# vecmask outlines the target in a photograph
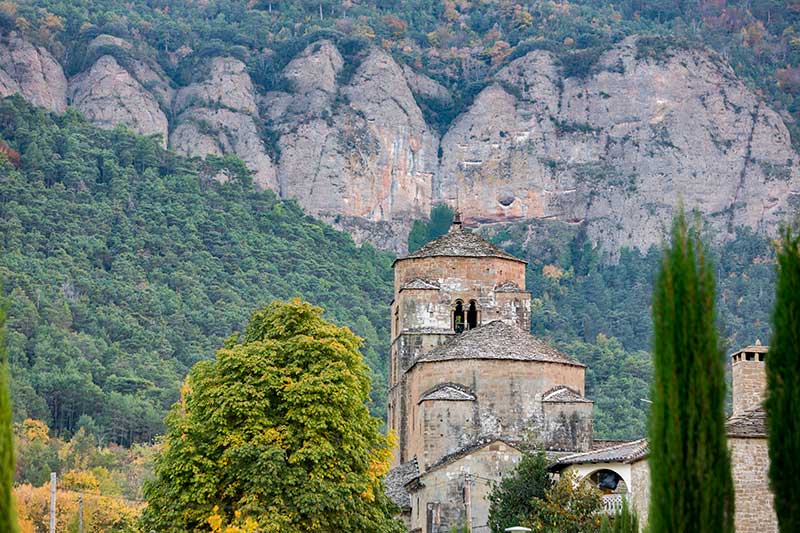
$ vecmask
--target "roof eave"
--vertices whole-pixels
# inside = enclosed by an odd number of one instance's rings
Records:
[[[417,256],[409,256],[399,257],[394,260],[391,267],[394,268],[395,264],[401,261],[417,259],[427,259],[439,257],[472,258],[478,259],[483,258],[497,258],[522,263],[527,265],[528,261],[512,256],[507,256],[498,254],[476,255],[443,254],[431,254],[433,255]]]

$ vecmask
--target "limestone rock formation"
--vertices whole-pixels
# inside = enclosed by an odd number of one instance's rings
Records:
[[[145,135],[159,134],[165,145],[168,134],[168,120],[155,97],[149,92],[111,55],[103,55],[89,69],[70,80],[69,91],[69,104],[85,114],[87,118],[101,127],[112,128],[119,124],[124,124],[136,132]]]
[[[235,154],[243,160],[252,172],[255,184],[262,188],[277,188],[274,165],[264,145],[258,123],[256,98],[252,83],[245,66],[241,61],[228,57],[218,57],[211,61],[208,76],[203,80],[183,88],[175,94],[173,111],[177,117],[174,128],[169,138],[171,147],[180,153],[191,156]]]
[[[407,65],[403,65],[403,73],[412,92],[425,98],[435,100],[447,104],[452,103],[452,96],[448,90],[444,86],[427,76],[414,70]]]
[[[252,82],[244,64],[239,60],[229,57],[216,57],[210,63],[208,76],[202,81],[194,83],[179,91],[174,101],[174,110],[178,113],[190,107],[223,107],[240,112],[251,114],[256,113],[257,107]]]
[[[67,101],[67,81],[60,65],[47,50],[19,37],[15,31],[0,37],[0,96],[8,96],[12,94],[19,93],[32,103],[56,112],[62,112],[66,109]]]
[[[270,117],[270,125],[280,136],[279,190],[282,197],[295,197],[309,212],[354,230],[356,237],[369,234],[379,235],[378,245],[396,248],[403,239],[398,236],[409,226],[411,219],[427,212],[430,207],[430,184],[436,171],[438,139],[425,122],[404,77],[401,67],[386,53],[376,49],[369,52],[345,85],[336,82],[343,63],[337,50],[327,42],[312,44],[285,68],[284,74],[292,83],[291,93],[270,93],[263,103]],[[385,222],[390,222],[396,231],[387,233]]]
[[[720,60],[702,51],[676,50],[657,60],[637,58],[637,40],[628,39],[605,54],[589,77],[561,79],[553,57],[546,51],[534,51],[510,64],[496,75],[496,83],[485,89],[466,113],[459,117],[442,140],[443,158],[433,199],[443,201],[456,195],[472,220],[493,222],[535,217],[555,218],[571,223],[586,223],[590,234],[611,251],[625,245],[645,247],[658,241],[680,202],[688,209],[698,209],[721,237],[742,225],[760,229],[775,228],[800,201],[800,173],[787,130],[780,117],[746,88]]]
[[[111,127],[122,122],[141,134],[161,134],[177,152],[192,156],[236,154],[249,166],[259,187],[275,189],[282,198],[297,198],[307,211],[380,246],[402,252],[411,220],[425,216],[435,202],[459,203],[468,222],[497,223],[544,218],[585,225],[590,235],[612,252],[623,246],[646,247],[659,241],[678,204],[699,211],[721,239],[742,225],[771,232],[800,206],[800,161],[781,117],[738,80],[729,66],[708,51],[674,48],[646,54],[641,41],[630,37],[609,50],[581,76],[566,77],[553,53],[535,50],[505,66],[448,127],[442,138],[425,121],[420,106],[452,103],[448,89],[407,65],[402,66],[380,48],[363,51],[346,61],[331,41],[313,42],[285,66],[283,90],[259,94],[242,62],[229,56],[212,59],[193,83],[177,91],[156,62],[144,59],[148,53],[117,37],[101,34],[88,45],[87,58],[100,57],[67,85],[61,67],[49,53],[11,32],[0,40],[0,94],[21,93],[26,99],[55,111],[64,111],[67,101],[100,126]]]

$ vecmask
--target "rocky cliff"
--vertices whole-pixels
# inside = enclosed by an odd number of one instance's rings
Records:
[[[11,34],[0,41],[0,94],[19,92],[33,102],[59,112],[69,103],[103,128],[122,123],[141,133],[161,135],[171,148],[190,156],[236,154],[251,168],[257,185],[273,189],[284,198],[296,198],[310,212],[349,230],[357,240],[370,240],[383,247],[402,250],[411,220],[424,216],[436,202],[458,203],[470,223],[499,223],[541,218],[586,225],[590,235],[611,250],[657,243],[678,204],[699,211],[721,239],[741,225],[771,232],[800,206],[798,158],[782,119],[740,81],[723,61],[705,50],[676,48],[646,54],[637,38],[628,38],[571,76],[548,51],[534,50],[501,68],[441,134],[426,121],[421,108],[428,104],[453,105],[448,89],[375,47],[345,61],[334,42],[322,41],[310,44],[283,68],[281,90],[263,91],[253,83],[243,62],[228,56],[211,58],[191,83],[180,88],[156,65],[137,56],[130,43],[109,36],[96,38],[88,57],[98,56],[68,83],[59,65],[47,51]],[[125,50],[125,61],[113,53],[109,49]]]

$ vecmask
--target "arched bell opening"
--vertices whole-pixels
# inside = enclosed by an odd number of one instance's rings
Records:
[[[471,300],[466,315],[467,329],[473,329],[478,326],[479,318],[479,314],[475,300]]]
[[[453,329],[456,333],[460,333],[464,331],[466,327],[466,319],[464,307],[462,300],[457,300],[453,312]]]

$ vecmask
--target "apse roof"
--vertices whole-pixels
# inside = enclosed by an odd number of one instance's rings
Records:
[[[461,224],[454,224],[448,233],[429,242],[415,252],[397,260],[416,258],[435,257],[496,257],[524,263],[527,262],[500,249],[485,239],[476,234],[462,230]]]
[[[443,383],[434,387],[422,395],[418,403],[425,401],[437,400],[454,401],[475,401],[476,397],[474,393],[467,388],[461,385],[453,383]]]
[[[454,337],[447,343],[440,345],[418,359],[418,362],[427,362],[462,359],[493,359],[552,362],[581,366],[585,366],[573,360],[545,342],[514,326],[501,321],[495,320],[477,328],[469,330]]]
[[[733,416],[729,418],[726,425],[728,437],[749,438],[766,438],[767,434],[766,425],[766,413],[762,407],[756,407]]]

